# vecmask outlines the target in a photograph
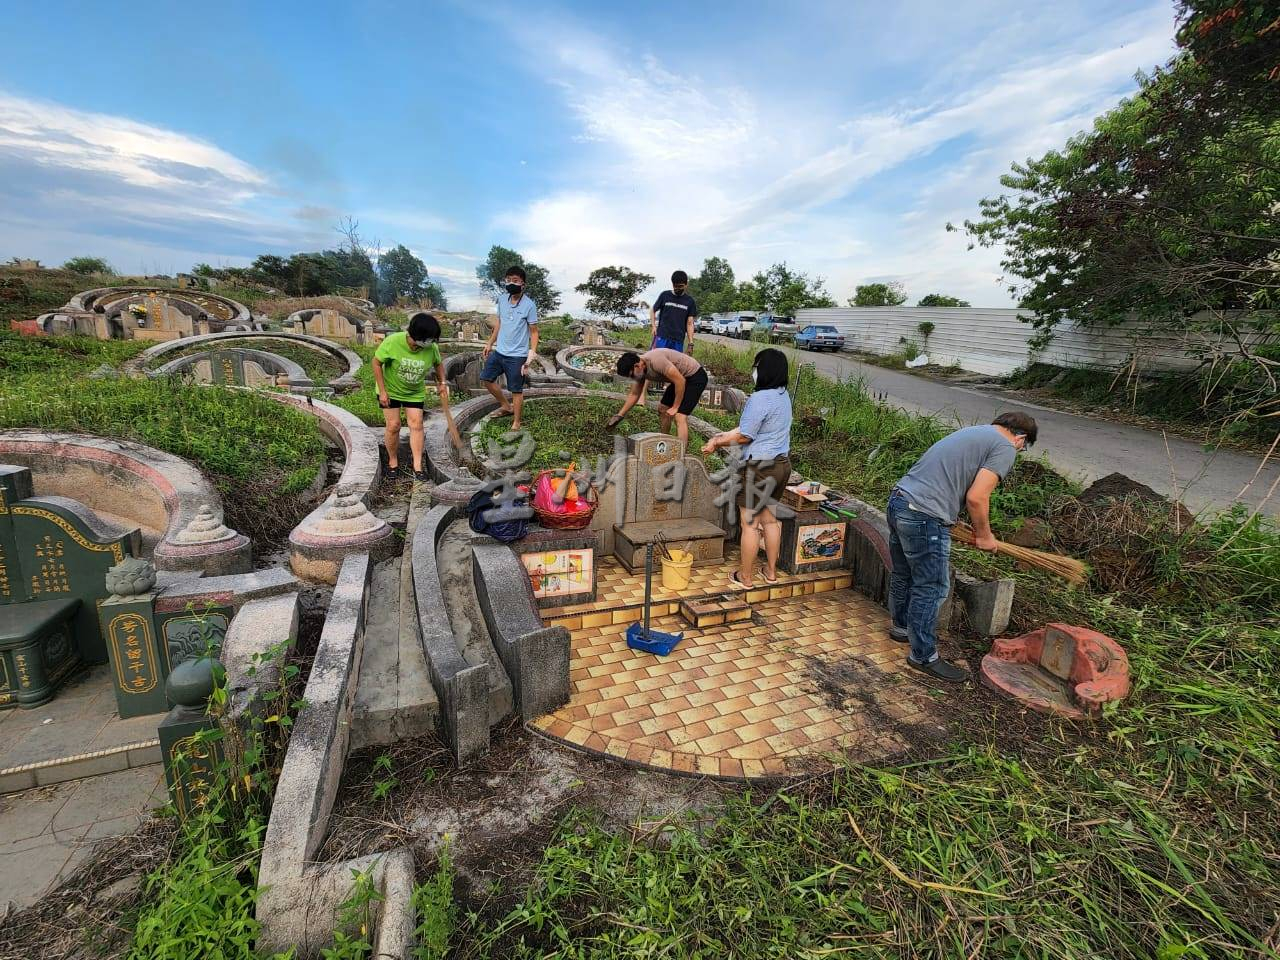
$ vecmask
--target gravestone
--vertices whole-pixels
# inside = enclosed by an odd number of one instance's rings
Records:
[[[159,725],[158,732],[167,786],[179,818],[183,820],[205,802],[218,766],[224,762],[225,755],[217,720],[208,715],[206,704],[195,706],[178,705],[171,709]]]
[[[359,331],[356,325],[343,315],[335,310],[325,308],[316,311],[303,321],[305,332],[311,335],[348,342],[357,340]]]
[[[11,593],[22,600],[79,599],[83,603],[76,616],[74,629],[80,651],[87,663],[108,663],[107,648],[98,623],[97,603],[107,595],[103,582],[108,568],[139,552],[141,541],[139,529],[124,530],[106,524],[85,506],[66,497],[29,497],[7,507],[13,547],[12,561],[6,558],[5,565]],[[18,590],[11,587],[16,579]]]
[[[642,433],[628,438],[625,476],[623,521],[613,525],[613,553],[630,572],[643,567],[644,545],[662,537],[669,543],[692,552],[695,565],[722,560],[725,532],[718,522],[722,512],[714,504],[715,490],[701,462],[685,455],[685,444],[676,437],[658,433]]]

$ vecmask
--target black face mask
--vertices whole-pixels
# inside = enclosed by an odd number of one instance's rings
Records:
[[[508,293],[513,296],[518,295],[524,290],[522,284],[508,283],[505,288]]]

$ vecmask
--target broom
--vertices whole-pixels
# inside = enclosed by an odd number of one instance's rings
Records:
[[[1074,585],[1082,585],[1087,581],[1088,569],[1086,564],[1076,559],[1060,555],[997,541],[996,552],[1061,577]],[[974,531],[967,523],[958,522],[951,527],[952,537],[963,544],[973,546],[975,539]]]

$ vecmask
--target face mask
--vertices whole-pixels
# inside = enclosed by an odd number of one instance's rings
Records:
[[[519,294],[522,292],[523,288],[522,284],[511,283],[507,284],[505,289],[509,294],[514,296]]]
[[[757,385],[758,381],[758,368],[753,368],[752,373],[752,380],[753,386]]]

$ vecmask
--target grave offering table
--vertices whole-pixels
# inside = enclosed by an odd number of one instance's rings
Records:
[[[799,573],[834,569],[849,565],[846,556],[846,547],[848,536],[847,521],[833,519],[819,509],[800,509],[782,520],[782,540],[778,564],[786,573]]]

